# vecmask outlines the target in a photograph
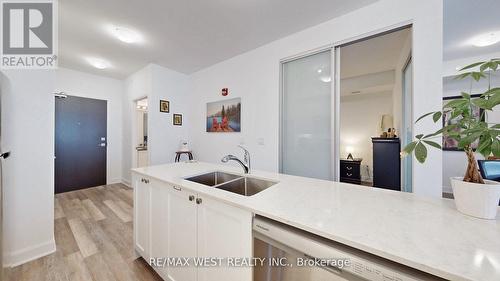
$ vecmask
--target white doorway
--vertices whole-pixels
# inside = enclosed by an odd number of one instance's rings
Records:
[[[135,144],[135,148],[136,160],[134,164],[133,162],[133,167],[144,167],[149,165],[148,135],[148,98],[146,97],[135,101],[135,115],[137,127],[134,138]]]

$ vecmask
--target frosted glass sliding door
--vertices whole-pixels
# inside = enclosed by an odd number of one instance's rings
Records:
[[[281,128],[281,163],[280,168],[282,173],[329,180],[333,180],[332,157],[332,137],[331,130],[332,126],[331,65],[331,50],[323,52],[291,61],[282,64]]]

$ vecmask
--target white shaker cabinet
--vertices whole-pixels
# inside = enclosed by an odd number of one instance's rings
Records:
[[[148,262],[150,257],[157,258],[195,258],[199,257],[222,258],[252,258],[252,213],[205,196],[197,194],[180,186],[176,186],[139,176],[134,177],[134,233],[135,247],[138,253]],[[164,280],[175,281],[252,281],[252,267],[235,267],[231,268],[221,267],[171,267],[153,267]]]
[[[152,193],[151,200],[151,258],[162,258],[168,256],[168,203],[167,205],[169,193],[167,186],[160,182],[152,181],[151,190]],[[168,275],[168,267],[159,267],[155,268],[159,275],[166,280]]]
[[[168,186],[168,199],[165,203],[168,205],[167,210],[167,215],[168,219],[166,235],[168,242],[168,253],[167,257],[180,258],[193,258],[197,256],[197,247],[196,243],[197,231],[196,195],[177,186]],[[170,267],[168,270],[168,275],[171,281],[196,280],[197,272],[196,267]]]
[[[135,249],[139,255],[140,255],[147,261],[149,261],[150,255],[150,238],[151,230],[150,232],[151,220],[151,190],[150,179],[146,177],[138,176],[133,175],[134,199],[134,243]]]
[[[198,257],[210,257],[252,258],[252,213],[220,202],[209,198],[200,198],[201,201],[197,208],[198,218]],[[231,267],[222,269],[217,267],[203,267],[198,269],[198,281],[232,281],[236,280],[241,281],[252,281],[252,267]]]

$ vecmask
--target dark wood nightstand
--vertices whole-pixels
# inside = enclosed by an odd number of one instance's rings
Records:
[[[340,181],[343,182],[358,184],[361,184],[361,177],[360,173],[361,169],[360,167],[361,165],[362,159],[358,158],[353,159],[355,160],[340,159]]]

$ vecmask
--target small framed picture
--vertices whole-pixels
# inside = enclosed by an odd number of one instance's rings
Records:
[[[170,111],[169,108],[169,101],[165,100],[160,100],[160,112],[167,113],[171,112]]]
[[[173,114],[173,125],[182,126],[182,114]]]

